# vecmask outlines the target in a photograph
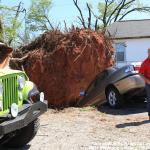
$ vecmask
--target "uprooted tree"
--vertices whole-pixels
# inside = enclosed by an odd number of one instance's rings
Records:
[[[112,59],[113,51],[111,41],[106,38],[101,32],[97,32],[87,29],[80,29],[72,28],[69,32],[64,32],[57,30],[51,30],[46,32],[29,44],[21,48],[19,52],[14,53],[13,56],[14,57],[11,61],[10,66],[15,69],[19,69],[24,68],[30,79],[38,86],[41,91],[44,91],[46,98],[49,102],[49,106],[58,107],[68,106],[72,105],[74,106],[80,98],[79,94],[81,90],[86,89],[90,83],[95,77],[99,73],[106,69],[109,66],[113,65],[113,57]]]
[[[78,0],[73,0],[74,3],[79,12],[80,16],[79,14],[78,18],[81,24],[84,28],[88,28],[90,29],[94,27],[95,30],[104,29],[109,25],[113,23],[114,22],[123,20],[126,16],[134,12],[150,13],[150,8],[149,6],[145,6],[138,0],[102,0],[102,1],[98,3],[98,10],[99,14],[97,15],[95,14],[95,10],[94,12],[91,6],[90,8],[90,4],[86,3],[88,9],[88,13],[89,13],[87,20],[84,16],[82,10],[79,5]],[[96,18],[95,21],[94,25],[93,23],[92,16]]]

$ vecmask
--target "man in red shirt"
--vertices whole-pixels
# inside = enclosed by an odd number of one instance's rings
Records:
[[[149,121],[150,119],[150,49],[148,49],[148,58],[144,60],[144,61],[141,66],[139,72],[142,76],[145,81],[146,85],[146,90],[148,99],[147,100],[147,105],[148,111]]]

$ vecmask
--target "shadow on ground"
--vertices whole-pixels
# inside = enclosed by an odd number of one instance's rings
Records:
[[[125,123],[116,125],[116,128],[122,128],[131,127],[134,126],[132,127],[136,126],[140,126],[141,125],[150,123],[150,121],[148,120],[143,120],[145,121],[133,122]]]
[[[31,145],[27,145],[21,148],[10,148],[0,147],[0,150],[29,150],[30,146]]]
[[[123,107],[119,109],[114,109],[110,108],[107,104],[105,104],[99,107],[98,108],[99,111],[107,114],[118,115],[127,115],[132,114],[143,113],[147,111],[146,106],[147,103],[145,102],[141,102],[133,101],[131,102],[132,101],[125,103]]]
[[[125,103],[126,104],[122,107],[124,108],[118,109],[113,109],[111,108],[106,104],[103,105],[98,108],[99,111],[107,114],[116,115],[123,115],[138,114],[147,112],[147,106],[146,108],[147,103],[146,102],[134,101],[130,102],[132,101]],[[144,120],[142,121],[136,121],[124,123],[118,124],[117,123],[116,128],[120,128],[133,127],[142,125],[147,124],[149,124],[150,122],[149,120]]]

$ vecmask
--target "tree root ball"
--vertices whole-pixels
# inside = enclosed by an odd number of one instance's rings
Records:
[[[80,98],[80,94],[79,94],[81,90],[85,90],[96,76],[96,75],[104,70],[108,67],[112,66],[114,62],[112,58],[113,50],[111,41],[101,33],[90,30],[82,29],[71,29],[69,32],[65,33],[58,31],[50,31],[45,33],[28,45],[22,48],[22,50],[29,54],[28,59],[24,63],[24,68],[26,72],[30,79],[37,85],[40,90],[44,92],[48,101],[50,107],[58,107],[75,106],[77,102]]]

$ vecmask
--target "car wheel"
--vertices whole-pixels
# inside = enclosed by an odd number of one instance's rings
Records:
[[[37,119],[35,120],[25,127],[17,131],[15,135],[3,144],[2,145],[2,146],[12,148],[19,148],[24,146],[33,139],[37,132],[39,127],[39,119]]]
[[[106,95],[107,101],[110,107],[115,108],[120,108],[123,104],[123,97],[122,96],[116,88],[112,87],[111,87],[106,91]]]

